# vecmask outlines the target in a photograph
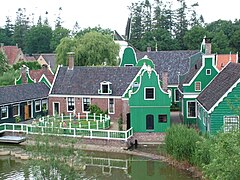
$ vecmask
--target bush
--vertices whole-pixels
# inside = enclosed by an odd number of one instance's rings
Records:
[[[166,146],[166,152],[174,157],[175,159],[180,160],[186,160],[190,162],[191,161],[196,149],[196,142],[199,141],[200,141],[200,137],[196,131],[193,129],[185,127],[187,126],[181,125],[174,125],[167,130],[165,140]]]
[[[90,114],[94,115],[93,114],[95,113],[98,117],[100,114],[104,115],[109,113],[106,111],[101,110],[97,105],[93,104],[94,105],[90,105],[89,109],[90,107]]]

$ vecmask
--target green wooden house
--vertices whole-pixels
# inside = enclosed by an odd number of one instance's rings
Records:
[[[134,132],[165,132],[168,127],[170,127],[170,103],[171,101],[169,93],[167,91],[167,87],[165,82],[161,87],[160,83],[159,76],[156,72],[151,66],[147,66],[144,64],[139,74],[135,77],[133,81],[129,87],[124,93],[123,98],[129,98],[130,116],[129,114],[130,120],[130,124],[127,125],[134,128]],[[164,77],[163,80],[164,82]]]
[[[129,46],[128,47],[124,49],[123,56],[119,65],[120,67],[123,66],[136,66],[137,62],[136,54],[133,48]]]
[[[198,54],[194,56],[191,57],[190,66],[190,67],[189,71],[185,74],[180,76],[179,79],[179,85],[178,87],[181,94],[181,114],[184,123],[189,125],[196,124],[197,114],[197,106],[196,99],[198,96],[212,80],[218,73],[218,70],[215,65],[215,55],[211,54],[211,42],[206,37],[205,40],[204,44],[202,44],[204,51],[208,54]]]
[[[215,135],[218,131],[222,131],[227,132],[235,128],[239,128],[240,100],[240,64],[233,63],[229,63],[214,79],[200,94],[197,99],[198,105],[198,118],[197,122],[199,130],[204,133],[207,132]]]

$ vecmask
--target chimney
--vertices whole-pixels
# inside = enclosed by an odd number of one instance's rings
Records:
[[[162,74],[162,83],[163,81],[162,87],[163,91],[167,92],[168,88],[168,71],[163,71]]]
[[[68,57],[68,64],[69,62],[68,66],[68,70],[73,70],[74,66],[74,52],[69,52],[67,53]]]
[[[46,74],[48,69],[48,65],[47,64],[43,64],[42,67],[44,74]]]
[[[212,38],[205,38],[205,53],[206,55],[210,55],[211,53],[211,42]]]
[[[27,80],[27,73],[29,70],[27,66],[23,65],[22,64],[21,70],[20,68],[22,80],[22,84],[24,84],[28,83]]]
[[[151,47],[147,47],[147,52],[151,52]]]

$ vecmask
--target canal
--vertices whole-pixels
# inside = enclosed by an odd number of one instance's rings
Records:
[[[127,179],[140,180],[154,179],[187,180],[194,179],[188,174],[159,161],[153,160],[147,158],[124,154],[112,153],[101,152],[93,151],[86,151],[83,158],[84,166],[79,172],[81,179],[114,180],[123,180]],[[0,179],[8,180],[17,179],[37,179],[33,172],[34,166],[38,166],[27,162],[30,160],[22,160],[11,155],[6,155],[4,156],[0,156]],[[15,146],[4,145],[0,144],[1,148],[6,148],[10,149],[23,147]]]

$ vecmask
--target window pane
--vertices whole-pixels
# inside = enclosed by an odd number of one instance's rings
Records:
[[[152,88],[146,88],[145,91],[145,99],[154,99],[154,89]]]
[[[8,117],[8,107],[2,107],[1,110],[1,117],[4,118]]]
[[[90,111],[90,98],[83,98],[83,111],[87,112]]]
[[[179,91],[177,88],[175,91],[175,101],[178,102],[179,100],[179,94],[180,96]]]
[[[40,101],[35,101],[35,109],[36,111],[40,111],[41,109],[40,105]]]
[[[74,109],[74,98],[73,97],[69,97],[68,100],[68,111],[73,111]]]
[[[188,117],[196,117],[196,108],[195,107],[196,103],[194,102],[188,102]]]
[[[109,113],[114,113],[114,101],[111,97],[109,100]]]
[[[158,115],[158,122],[161,123],[166,123],[167,121],[167,115]]]
[[[233,131],[237,129],[239,129],[239,117],[237,116],[225,116],[224,119],[224,132],[228,132]]]
[[[108,85],[107,84],[103,84],[102,87],[102,93],[108,93]]]
[[[19,114],[19,106],[18,105],[14,105],[13,108],[13,116],[18,116]]]

